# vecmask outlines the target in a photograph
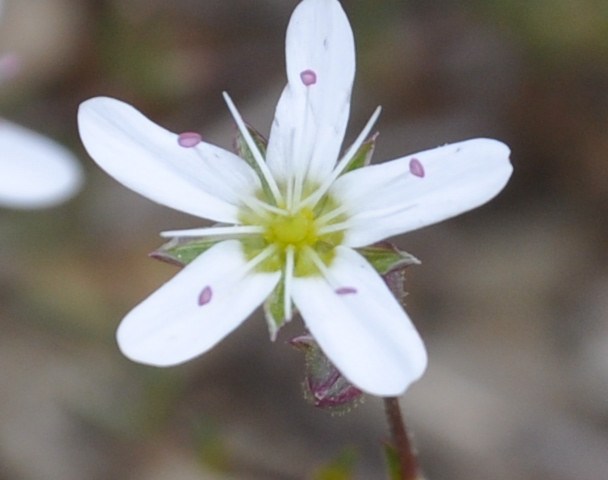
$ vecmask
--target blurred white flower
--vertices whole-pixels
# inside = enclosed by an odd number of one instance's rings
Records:
[[[0,119],[0,179],[0,206],[21,209],[34,209],[54,206],[66,200],[76,193],[82,184],[82,171],[74,156],[67,150],[48,138],[27,129]]]
[[[348,120],[355,65],[354,37],[345,14],[337,0],[303,0],[294,11],[287,31],[286,50],[288,83],[279,100],[267,147],[253,131],[246,127],[229,97],[224,95],[247,149],[243,158],[205,142],[195,133],[174,134],[153,123],[130,106],[111,98],[95,98],[82,103],[79,112],[80,135],[88,152],[99,165],[124,185],[159,203],[219,223],[213,227],[182,231],[163,232],[165,237],[197,238],[201,253],[178,274],[129,313],[121,323],[116,337],[124,354],[138,362],[160,366],[179,364],[207,351],[241,323],[263,301],[269,322],[279,328],[298,309],[319,346],[347,379],[363,391],[382,396],[400,395],[426,369],[425,347],[406,313],[373,267],[356,249],[437,222],[479,206],[496,195],[510,178],[509,148],[496,140],[476,139],[448,145],[369,167],[360,162],[362,147],[379,113],[378,108],[353,145],[338,157]]]
[[[0,118],[0,206],[19,209],[34,209],[54,206],[66,200],[76,193],[81,186],[83,177],[81,168],[73,155],[66,149],[44,136],[4,120]],[[19,71],[19,58],[11,53],[0,56],[0,83],[6,79],[14,76]],[[0,14],[4,2],[0,1]]]

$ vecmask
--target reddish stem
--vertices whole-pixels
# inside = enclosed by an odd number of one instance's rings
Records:
[[[397,397],[388,397],[384,399],[386,415],[390,428],[392,437],[393,445],[396,450],[399,460],[401,480],[420,480],[419,472],[415,454],[405,425]]]

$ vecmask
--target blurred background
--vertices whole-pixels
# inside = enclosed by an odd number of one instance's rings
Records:
[[[371,397],[346,415],[333,415],[309,405],[302,396],[303,357],[285,342],[303,331],[302,323],[292,322],[273,344],[259,312],[208,354],[183,366],[162,370],[133,364],[121,356],[113,339],[116,326],[127,311],[178,271],[146,256],[161,244],[160,230],[201,226],[201,220],[156,205],[120,186],[98,169],[83,151],[77,134],[76,113],[79,102],[96,95],[111,95],[130,103],[171,131],[198,130],[207,140],[230,149],[235,128],[220,95],[228,90],[248,122],[266,134],[284,81],[284,33],[296,0],[6,0],[0,24],[0,51],[21,54],[21,74],[0,86],[0,115],[60,141],[78,156],[87,174],[84,191],[63,206],[39,211],[0,210],[0,480],[23,480],[366,479],[386,478],[381,447],[388,434],[381,401]],[[401,399],[428,480],[599,480],[608,476],[608,225],[608,3],[603,0],[468,0],[464,1],[342,0],[357,40],[358,68],[348,140],[354,137],[378,103],[384,107],[375,159],[376,163],[449,142],[479,136],[498,138],[511,146],[514,175],[504,192],[486,207],[395,240],[424,263],[407,270],[407,309],[427,343],[430,360],[428,371]]]

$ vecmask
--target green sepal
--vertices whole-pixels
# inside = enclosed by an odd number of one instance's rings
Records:
[[[377,270],[379,274],[384,275],[395,270],[404,268],[408,266],[422,263],[416,257],[406,252],[399,249],[394,245],[389,242],[381,242],[370,246],[356,249],[360,254],[364,256],[369,263]]]
[[[271,190],[264,176],[261,171],[259,166],[240,129],[237,133],[235,140],[235,148],[237,155],[246,161],[248,165],[254,169],[261,181],[264,193],[269,198],[274,198]],[[247,130],[251,136],[255,145],[265,160],[266,157],[266,153],[268,141],[264,136],[251,126],[246,125]]]
[[[257,168],[257,163],[245,139],[239,129],[235,141],[235,149],[238,155],[245,160],[248,164],[254,168]],[[254,128],[249,125],[245,125],[256,146],[265,159],[268,141],[263,135]]]
[[[305,399],[315,406],[339,415],[345,414],[349,412],[364,400],[363,392],[347,380],[325,354],[313,337],[309,334],[305,334],[292,338],[289,343],[305,355],[305,377],[303,383],[303,391]]]
[[[149,256],[156,259],[181,266],[188,264],[200,255],[216,244],[224,240],[216,238],[191,238],[177,237],[164,244],[155,251],[150,253]]]
[[[353,170],[369,165],[371,161],[375,148],[376,140],[378,136],[378,133],[375,133],[374,135],[364,142],[349,162],[342,174],[346,173]]]
[[[285,288],[284,277],[282,277],[280,281],[273,291],[264,302],[263,305],[265,315],[268,325],[270,337],[271,341],[275,341],[281,327],[285,324],[286,320],[284,316],[285,309],[284,306],[284,294]]]

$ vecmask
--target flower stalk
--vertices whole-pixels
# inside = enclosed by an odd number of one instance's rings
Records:
[[[399,473],[398,480],[423,480],[419,473],[418,465],[415,452],[404,421],[399,402],[397,397],[384,397],[385,411],[392,438],[392,444],[398,457]]]

